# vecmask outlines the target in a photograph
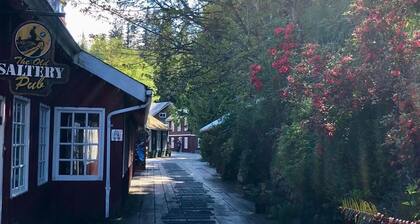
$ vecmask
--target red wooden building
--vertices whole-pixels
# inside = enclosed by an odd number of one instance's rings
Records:
[[[170,102],[160,102],[158,103],[152,103],[150,110],[150,115],[155,117],[155,118],[168,125],[169,129],[168,141],[170,149],[175,151],[186,152],[196,152],[199,146],[198,141],[198,137],[189,129],[188,122],[187,118],[185,117],[175,120],[172,113],[175,109],[174,105]]]
[[[147,87],[80,49],[46,0],[1,0],[0,5],[0,78],[0,147],[3,151],[0,155],[0,219],[2,224],[15,223],[35,223],[44,218],[57,218],[56,224],[59,219],[87,220],[92,219],[102,220],[116,214],[120,208],[128,191],[131,176],[134,146],[139,135],[144,129],[151,98],[151,92]]]

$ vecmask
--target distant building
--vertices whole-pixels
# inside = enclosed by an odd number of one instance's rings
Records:
[[[50,5],[54,11],[54,12],[59,13],[63,13],[64,11],[64,6],[63,2],[65,1],[62,0],[47,0]]]
[[[198,148],[198,139],[196,135],[191,132],[188,125],[188,121],[185,117],[175,121],[173,114],[172,116],[172,111],[176,109],[172,102],[160,102],[158,103],[153,103],[150,110],[150,115],[158,119],[164,123],[168,125],[169,129],[168,141],[169,147],[172,151],[189,152],[195,152]]]
[[[161,121],[150,115],[149,114],[147,122],[147,126],[146,126],[149,131],[148,157],[154,158],[157,157],[163,157],[171,155],[168,149],[168,135],[169,129],[167,125],[161,122]]]

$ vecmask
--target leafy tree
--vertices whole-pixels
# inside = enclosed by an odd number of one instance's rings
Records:
[[[138,81],[143,83],[151,89],[156,93],[156,88],[155,84],[153,80],[153,74],[154,70],[153,66],[149,65],[145,60],[140,57],[140,50],[131,49],[125,46],[121,38],[108,38],[104,35],[94,36],[91,46],[89,49],[89,52],[101,59]],[[154,93],[154,100],[156,100],[160,97]]]

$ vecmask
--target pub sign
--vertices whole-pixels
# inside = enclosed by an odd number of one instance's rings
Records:
[[[67,82],[69,69],[67,65],[58,64],[54,62],[54,42],[50,32],[46,26],[37,21],[28,21],[17,28],[12,38],[12,45],[11,60],[4,62],[0,62],[0,79],[8,80],[10,84],[10,89],[12,93],[26,95],[34,95],[45,96],[49,94],[54,84],[62,84]]]

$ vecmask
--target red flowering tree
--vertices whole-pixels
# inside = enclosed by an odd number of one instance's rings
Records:
[[[387,163],[402,176],[407,175],[414,179],[419,178],[420,156],[420,87],[419,79],[420,49],[420,34],[419,27],[410,21],[420,7],[420,1],[414,0],[355,0],[348,18],[357,23],[351,37],[339,52],[332,52],[327,47],[314,43],[302,43],[297,32],[299,25],[292,23],[274,29],[274,36],[278,41],[277,45],[267,50],[272,60],[271,66],[276,72],[274,79],[280,79],[282,84],[275,90],[284,101],[296,107],[302,106],[302,102],[309,102],[312,108],[308,121],[299,121],[303,126],[317,135],[314,151],[320,157],[324,152],[324,146],[332,142],[334,147],[348,141],[348,130],[352,129],[355,123],[365,123],[380,119],[380,126],[370,127],[381,130],[373,130],[367,138],[376,139],[379,134],[381,141],[376,146],[380,145],[390,154]],[[261,83],[261,80],[274,80],[262,76],[271,74],[262,71],[261,65],[253,64],[251,71],[251,81],[258,91],[264,91],[263,87],[271,83]],[[259,74],[258,81],[255,81],[255,74]],[[336,157],[330,161],[337,161]]]
[[[288,101],[300,101],[306,99],[311,100],[314,111],[312,122],[324,130],[330,138],[334,135],[336,119],[343,116],[350,116],[355,112],[362,110],[366,105],[379,104],[388,105],[392,104],[393,108],[390,114],[393,120],[393,125],[388,134],[389,143],[393,143],[399,152],[403,154],[405,149],[412,148],[420,141],[420,107],[419,102],[420,96],[418,82],[419,73],[418,69],[420,44],[420,31],[409,33],[405,31],[408,26],[408,17],[418,4],[416,0],[387,0],[380,3],[368,5],[368,1],[358,0],[354,3],[351,16],[356,19],[363,18],[353,31],[353,37],[341,53],[328,52],[318,45],[313,43],[298,43],[295,37],[297,25],[290,23],[283,27],[276,27],[273,34],[280,40],[278,45],[269,49],[269,54],[273,57],[272,68],[276,70],[279,76],[287,82],[286,86],[278,90],[281,97]],[[257,75],[263,68],[259,65],[254,63],[251,67],[251,82],[257,91],[261,91],[263,84],[261,80]],[[402,155],[398,158],[403,161],[411,157]]]

